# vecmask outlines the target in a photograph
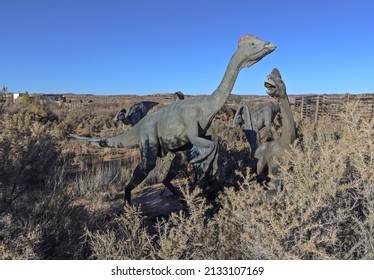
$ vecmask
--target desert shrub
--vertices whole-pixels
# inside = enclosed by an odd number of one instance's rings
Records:
[[[114,216],[111,201],[96,198],[122,189],[123,184],[128,180],[140,158],[138,149],[99,149],[65,140],[67,135],[73,132],[95,136],[107,136],[116,134],[128,128],[111,122],[111,114],[116,110],[102,108],[94,112],[84,107],[80,110],[71,111],[61,110],[55,112],[58,116],[58,122],[39,123],[38,117],[45,111],[29,104],[16,104],[3,110],[0,123],[0,259],[254,259],[374,259],[374,122],[365,121],[352,106],[338,121],[322,117],[317,123],[306,120],[301,121],[298,126],[299,138],[282,160],[280,177],[284,190],[276,194],[267,191],[253,179],[249,147],[240,128],[232,129],[230,123],[214,121],[208,133],[222,137],[220,153],[218,178],[210,183],[220,191],[214,201],[206,199],[199,189],[191,192],[183,189],[191,183],[186,178],[193,176],[191,169],[186,170],[187,174],[178,177],[172,182],[184,190],[189,209],[188,215],[179,208],[170,214],[151,213],[152,217],[147,217],[136,207],[126,207],[124,215]],[[167,157],[158,162],[157,167],[142,184],[150,185],[159,183],[166,174],[171,158]],[[79,167],[79,157],[87,156],[82,163]],[[273,135],[280,135],[275,126]]]
[[[349,259],[372,258],[373,238],[373,205],[372,201],[374,177],[372,172],[373,160],[373,128],[372,123],[359,123],[360,118],[341,120],[340,125],[324,120],[317,124],[304,123],[301,139],[283,159],[281,177],[286,191],[270,198],[261,187],[249,180],[245,180],[239,192],[227,189],[221,198],[222,208],[216,218],[228,227],[239,229],[240,234],[233,246],[241,250],[242,258],[257,259]]]
[[[207,203],[201,194],[201,190],[197,189],[191,192],[184,192],[188,206],[188,215],[183,211],[172,213],[169,218],[160,220],[157,224],[157,249],[156,254],[158,258],[165,259],[233,259],[238,257],[231,248],[231,236],[226,234],[221,230],[219,221],[216,218],[208,219],[207,216],[214,207],[213,205]],[[234,229],[230,229],[230,233],[236,232]]]
[[[50,135],[39,122],[32,122],[32,113],[20,110],[17,114],[5,116],[0,123],[0,240],[0,258],[21,259],[77,258],[82,255],[79,249],[79,239],[83,234],[83,222],[88,220],[87,217],[80,219],[85,214],[84,209],[80,209],[76,206],[69,205],[72,200],[64,194],[62,172],[60,148],[55,138]],[[28,125],[21,126],[21,122]]]
[[[55,194],[44,199],[37,208],[33,210],[34,213],[31,219],[30,227],[38,230],[40,236],[38,242],[34,247],[38,255],[38,259],[84,259],[88,258],[91,252],[87,242],[84,238],[86,228],[92,224],[94,217],[91,217],[85,206],[75,203],[75,198],[63,190]]]
[[[77,174],[74,184],[75,193],[79,196],[90,197],[112,190],[114,185],[120,185],[121,181],[121,173],[122,169],[119,162],[111,162],[107,163],[103,162],[97,162],[91,166],[87,169]]]
[[[173,212],[169,217],[161,219],[156,225],[156,234],[153,244],[152,256],[162,259],[373,259],[374,176],[372,171],[374,164],[373,122],[363,122],[354,114],[341,116],[344,118],[338,124],[327,119],[323,119],[318,123],[304,122],[300,127],[301,138],[296,142],[281,162],[281,171],[280,178],[284,187],[283,191],[275,194],[267,191],[252,179],[250,167],[246,172],[237,172],[242,177],[237,188],[225,188],[216,201],[219,208],[212,217],[207,215],[212,205],[208,204],[198,192],[185,193],[189,208],[188,216],[183,211]]]
[[[22,96],[22,102],[27,103],[31,103],[32,99],[28,92],[26,91]]]
[[[3,227],[1,232],[0,245],[0,259],[86,259],[90,254],[90,248],[83,238],[87,225],[90,225],[91,218],[83,205],[74,205],[72,196],[60,190],[52,194],[50,193],[44,193],[34,197],[34,201],[31,209],[22,209],[18,208],[16,213],[14,209],[6,214],[1,215],[0,222]]]
[[[0,137],[0,169],[1,177],[0,188],[2,211],[6,211],[13,203],[17,199],[21,200],[23,195],[27,195],[35,191],[45,188],[47,182],[54,176],[56,167],[57,167],[60,154],[58,145],[54,138],[39,129],[38,124],[29,126],[22,129],[16,129],[3,124]]]
[[[91,258],[103,260],[106,259],[150,259],[154,258],[153,253],[153,247],[152,243],[153,237],[148,234],[147,229],[144,224],[144,219],[139,208],[135,207],[125,207],[125,213],[114,219],[116,223],[114,227],[105,231],[100,230],[95,232],[87,231],[87,237],[91,246],[92,252]]]

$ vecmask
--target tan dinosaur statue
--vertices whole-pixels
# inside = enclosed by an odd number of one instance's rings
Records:
[[[270,74],[269,74],[264,83],[268,95],[276,99],[279,103],[282,122],[282,130],[280,138],[270,142],[266,142],[258,147],[254,156],[257,161],[256,172],[259,177],[263,175],[267,166],[268,172],[268,179],[270,179],[270,183],[273,184],[276,189],[279,187],[279,182],[275,177],[279,172],[279,163],[286,151],[296,139],[296,129],[294,120],[286,90],[285,84],[278,69],[274,68]]]
[[[204,173],[212,173],[208,169],[217,168],[218,147],[219,141],[215,136],[209,138],[206,134],[216,113],[223,107],[232,90],[240,69],[251,66],[276,49],[276,46],[251,35],[245,35],[240,38],[238,47],[231,59],[221,82],[217,88],[211,95],[198,99],[182,100],[173,103],[145,116],[135,125],[120,135],[104,139],[99,139],[70,135],[74,138],[104,147],[128,147],[139,145],[141,156],[141,162],[137,165],[129,182],[125,187],[125,200],[131,205],[131,191],[145,179],[151,170],[155,169],[157,157],[163,157],[171,151],[175,155],[163,184],[175,195],[183,199],[181,191],[171,184],[171,180],[189,163],[201,165]]]

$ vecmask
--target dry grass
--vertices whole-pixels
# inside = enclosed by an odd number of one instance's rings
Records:
[[[218,135],[223,139],[220,154],[220,167],[217,179],[211,183],[218,192],[215,199],[205,198],[200,189],[190,190],[188,176],[182,174],[174,182],[185,194],[189,209],[188,215],[175,206],[167,213],[156,213],[173,198],[158,196],[152,206],[153,212],[144,213],[141,206],[126,207],[123,214],[116,214],[114,210],[123,202],[117,198],[139,159],[138,149],[97,149],[66,140],[67,134],[77,130],[93,136],[114,135],[127,129],[121,124],[113,124],[110,119],[117,109],[112,103],[97,105],[98,100],[94,99],[89,110],[68,111],[51,106],[25,105],[3,108],[0,123],[0,259],[374,259],[374,123],[363,121],[354,105],[337,121],[326,118],[314,123],[307,120],[298,121],[299,139],[283,159],[280,178],[284,186],[284,191],[276,194],[268,193],[252,179],[248,145],[240,128],[233,129],[230,122],[214,121],[208,133]],[[169,157],[159,161],[157,169],[136,190],[135,195],[140,204],[147,198],[142,188],[151,189],[162,180],[170,161]],[[42,123],[40,118],[52,114],[58,115],[58,121]],[[279,130],[275,126],[273,135],[279,135]]]

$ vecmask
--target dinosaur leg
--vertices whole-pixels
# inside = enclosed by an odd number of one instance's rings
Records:
[[[271,122],[270,124],[265,126],[263,129],[263,138],[265,142],[270,140],[271,138]]]
[[[243,129],[243,131],[250,146],[251,150],[251,156],[253,157],[258,147],[258,134],[255,130]]]
[[[213,150],[208,157],[204,160],[200,162],[194,164],[198,169],[199,176],[198,180],[196,184],[201,186],[202,181],[204,180],[208,180],[215,176],[218,170],[218,161],[219,149],[221,141],[221,138],[217,136],[213,136],[211,137],[206,137],[208,138],[214,143],[214,147]]]
[[[278,178],[279,170],[279,165],[277,162],[273,161],[270,163],[269,164],[269,173],[268,177],[270,178],[269,186],[269,190],[273,190],[276,192],[282,189],[282,183],[280,179]]]
[[[193,164],[197,163],[200,161],[204,160],[213,152],[216,147],[216,144],[212,141],[208,139],[203,136],[199,136],[199,126],[196,124],[191,124],[188,128],[188,136],[193,146],[191,150],[190,157],[190,162]]]
[[[267,177],[265,173],[266,169],[267,165],[268,167],[268,162],[266,156],[267,149],[269,148],[268,145],[264,144],[257,149],[255,156],[256,163],[256,168],[257,178],[258,182],[262,183],[263,181],[267,181]]]
[[[206,159],[213,151],[215,148],[215,143],[211,141],[204,138],[198,137],[194,140],[193,147],[191,150],[190,157],[193,164]]]
[[[261,181],[266,177],[264,173],[266,165],[267,165],[266,161],[262,158],[259,158],[257,162],[256,172],[258,177]]]
[[[141,163],[137,165],[129,182],[125,187],[125,201],[131,205],[131,191],[145,179],[151,170],[155,169],[157,159],[158,151],[158,145],[157,141],[152,141],[148,139],[141,144],[140,148],[141,154]]]
[[[175,156],[172,161],[167,174],[163,180],[163,184],[177,197],[181,199],[183,198],[183,196],[182,192],[173,185],[172,186],[171,182],[179,173],[182,170],[188,165],[189,152],[188,150],[186,151],[181,151],[175,152]]]

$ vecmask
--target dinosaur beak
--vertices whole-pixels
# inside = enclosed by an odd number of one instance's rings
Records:
[[[270,96],[274,96],[276,89],[276,85],[273,80],[268,77],[265,81],[264,84],[264,85],[266,89],[266,93]]]
[[[265,44],[265,49],[266,47],[269,51],[269,53],[275,50],[276,49],[276,45],[273,44],[269,42],[267,42],[266,46]]]

